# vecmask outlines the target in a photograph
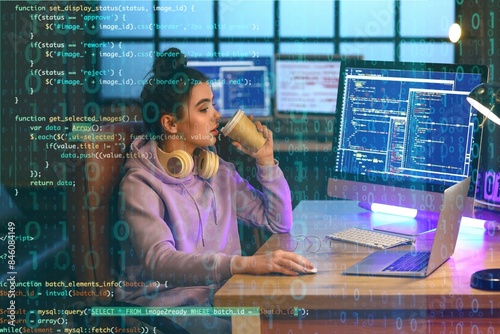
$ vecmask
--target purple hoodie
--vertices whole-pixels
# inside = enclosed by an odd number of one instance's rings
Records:
[[[174,178],[165,172],[156,155],[157,141],[138,138],[133,142],[125,168],[126,173],[121,184],[121,208],[123,233],[119,233],[124,253],[120,256],[121,274],[118,278],[121,286],[115,290],[116,299],[146,306],[164,306],[207,305],[220,285],[231,276],[230,264],[233,257],[241,253],[237,222],[258,227],[274,233],[285,233],[290,231],[292,224],[291,192],[279,166],[257,166],[257,178],[262,185],[262,192],[254,188],[238,174],[233,165],[219,158],[220,162],[218,172],[212,178],[205,180],[192,173],[184,178]]]

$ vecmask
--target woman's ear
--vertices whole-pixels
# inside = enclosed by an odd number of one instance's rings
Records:
[[[178,131],[175,120],[175,117],[171,115],[163,115],[160,120],[163,128],[166,131],[170,133],[175,133]]]

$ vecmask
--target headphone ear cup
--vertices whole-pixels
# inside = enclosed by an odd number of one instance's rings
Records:
[[[162,150],[158,149],[158,158],[166,173],[171,176],[177,178],[183,178],[187,176],[192,172],[194,165],[193,159],[190,154],[185,151],[181,150],[176,150],[170,153],[163,152]]]
[[[179,178],[183,178],[187,176],[192,172],[194,165],[193,159],[190,154],[182,150],[176,150],[171,153],[166,163],[165,168],[168,174],[174,177]]]
[[[213,153],[215,163],[214,166],[213,174],[214,176],[217,172],[219,168],[219,161],[220,163],[218,155],[215,153],[211,152],[212,155]]]
[[[219,160],[218,156],[214,153],[209,151],[204,150],[200,150],[197,161],[197,170],[199,176],[205,179],[209,179],[217,173],[219,165]]]

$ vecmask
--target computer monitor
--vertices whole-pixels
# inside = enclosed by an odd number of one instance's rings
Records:
[[[341,59],[351,56],[331,55],[276,54],[275,59],[275,92],[274,115],[275,124],[274,131],[276,136],[296,137],[298,133],[301,137],[305,136],[319,138],[330,141],[333,128],[333,119],[337,104],[337,92],[339,83]]]
[[[341,60],[339,56],[330,57],[326,56],[310,55],[289,55],[277,54],[275,61],[275,80],[276,84],[275,99],[275,113],[277,117],[294,117],[303,118],[310,114],[313,115],[320,115],[333,117],[336,109],[337,89],[338,88]]]
[[[444,189],[475,173],[477,166],[479,139],[479,116],[466,100],[468,93],[477,85],[487,80],[488,70],[486,66],[415,63],[404,63],[346,60],[342,65],[339,85],[337,111],[335,115],[333,143],[332,147],[334,156],[333,174],[328,183],[328,194],[333,197],[357,200],[369,207],[374,203],[413,209],[423,213],[438,212]],[[466,214],[471,215],[474,188],[472,184],[466,206]]]
[[[254,116],[256,118],[263,119],[271,116],[271,89],[269,76],[271,72],[271,57],[239,58],[220,58],[196,58],[192,60],[188,60],[188,66],[198,69],[208,77],[214,96],[214,102],[223,119],[228,119],[239,109],[245,110],[245,114]]]

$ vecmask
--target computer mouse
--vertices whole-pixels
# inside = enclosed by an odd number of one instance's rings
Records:
[[[306,269],[304,273],[305,274],[313,274],[317,273],[317,268],[315,267],[311,269]]]

